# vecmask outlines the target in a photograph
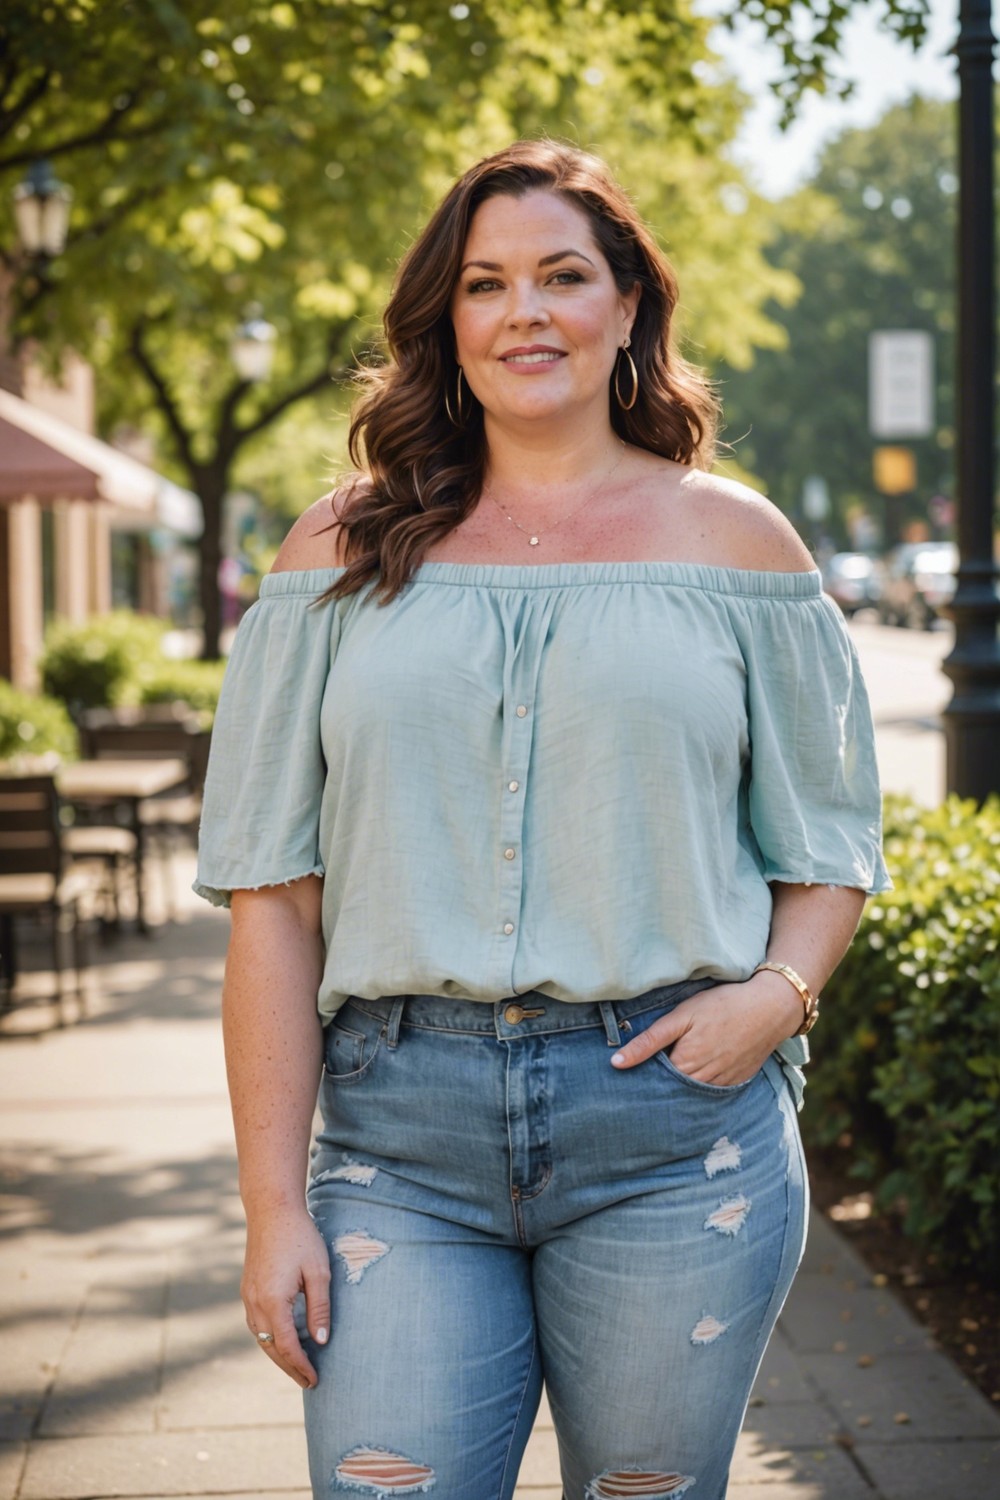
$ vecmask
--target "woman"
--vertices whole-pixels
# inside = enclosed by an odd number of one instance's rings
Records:
[[[800,540],[775,508],[739,484],[709,476],[716,406],[706,383],[670,346],[676,280],[626,197],[595,158],[554,144],[522,142],[471,169],[452,189],[404,261],[386,317],[388,362],[371,373],[351,431],[358,478],[297,521],[236,638],[213,736],[196,891],[233,909],[223,1014],[248,1237],[243,1293],[249,1326],[266,1354],[304,1388],[313,1493],[437,1493],[449,1500],[510,1498],[544,1379],[558,1436],[566,1500],[722,1494],[753,1377],[802,1252],[807,1193],[794,1113],[816,997],[852,938],[866,893],[886,888],[870,716],[852,647]],[[304,1200],[311,1120],[320,1074],[323,1119]]]

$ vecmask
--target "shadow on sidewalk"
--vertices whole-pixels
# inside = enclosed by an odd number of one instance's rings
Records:
[[[218,1019],[228,921],[207,911],[184,916],[177,922],[159,921],[147,937],[127,928],[109,941],[102,941],[93,926],[88,933],[89,962],[83,973],[85,1004],[80,1014],[74,993],[75,973],[68,971],[70,1026],[85,1021],[89,1027],[118,1026],[134,1021]],[[17,986],[10,1008],[0,1014],[0,1044],[34,1041],[58,1029],[55,976],[51,968],[51,945],[47,934],[23,924],[19,930]]]
[[[16,1157],[1,1153],[4,1217],[0,1224],[0,1244],[36,1233],[74,1238],[99,1233],[104,1244],[141,1259],[146,1250],[159,1254],[161,1236],[153,1230],[158,1220],[177,1234],[197,1224],[199,1235],[242,1226],[242,1217],[235,1191],[234,1161],[231,1151],[202,1155],[196,1159],[164,1157],[143,1170],[110,1149],[96,1150],[42,1144],[18,1150]],[[126,1227],[133,1229],[131,1237],[110,1239],[105,1232]]]

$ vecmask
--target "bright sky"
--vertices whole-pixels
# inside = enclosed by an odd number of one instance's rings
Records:
[[[917,92],[936,98],[957,98],[958,86],[955,58],[946,55],[958,34],[958,0],[930,0],[930,30],[920,50],[914,54],[909,44],[896,41],[882,22],[884,7],[876,2],[854,12],[847,25],[838,76],[856,80],[855,96],[844,103],[807,94],[795,121],[783,135],[777,125],[781,106],[767,88],[766,80],[776,75],[780,60],[775,48],[764,40],[762,27],[743,20],[733,34],[717,27],[712,42],[746,92],[754,99],[733,153],[747,167],[758,189],[770,197],[780,197],[799,185],[813,167],[822,144],[848,126],[866,126],[875,122],[890,106]],[[718,8],[717,0],[702,0],[697,9],[710,14]]]

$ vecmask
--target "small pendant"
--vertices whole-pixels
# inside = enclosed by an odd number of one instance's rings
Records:
[[[539,545],[539,536],[531,536],[529,539],[530,545],[535,546]]]

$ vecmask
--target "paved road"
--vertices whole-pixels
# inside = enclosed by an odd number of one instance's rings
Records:
[[[941,663],[953,645],[953,626],[943,623],[929,632],[883,626],[864,617],[852,622],[850,629],[860,656],[875,719],[880,769],[884,789],[909,794],[930,806],[942,799],[945,787],[945,750],[939,715],[951,697],[952,684],[941,670]]]

